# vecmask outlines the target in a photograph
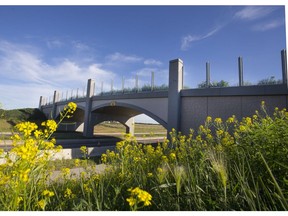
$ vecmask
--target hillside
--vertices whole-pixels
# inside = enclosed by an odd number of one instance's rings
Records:
[[[42,122],[46,120],[46,118],[44,114],[38,109],[32,108],[26,108],[22,109],[6,110],[0,109],[0,132],[9,132],[17,123],[25,121],[36,122],[34,123],[39,124]]]

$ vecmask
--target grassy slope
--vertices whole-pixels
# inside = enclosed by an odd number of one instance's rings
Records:
[[[122,124],[118,123],[107,123],[103,122],[95,127],[94,130],[97,133],[125,133],[125,128]],[[160,125],[152,124],[145,124],[135,123],[135,133],[164,133],[166,132],[165,128]]]
[[[30,108],[26,108],[24,109],[5,110],[0,110],[0,132],[10,132],[11,130],[17,123],[25,121],[30,121],[39,124],[47,119],[46,118],[40,111],[41,110]]]

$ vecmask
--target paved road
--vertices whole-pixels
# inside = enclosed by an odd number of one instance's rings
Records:
[[[98,137],[100,138],[90,139],[57,139],[56,142],[57,145],[61,145],[64,148],[80,148],[81,146],[94,147],[113,146],[115,146],[117,142],[122,140],[120,138],[106,137]],[[139,143],[148,144],[162,142],[164,138],[162,137],[150,137],[144,138],[140,137],[142,138],[136,138]],[[12,141],[10,140],[3,140],[1,141],[0,142],[0,147],[4,148],[6,151],[10,149],[11,149]]]

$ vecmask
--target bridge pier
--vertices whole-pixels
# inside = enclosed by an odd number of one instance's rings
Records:
[[[181,115],[181,97],[180,93],[183,88],[183,61],[180,59],[174,59],[176,60],[171,60],[169,63],[169,80],[168,101],[168,114],[167,133],[167,137],[169,137],[169,132],[173,130],[171,129],[173,128],[177,131],[181,131],[180,125]]]
[[[86,137],[93,137],[94,129],[93,119],[95,114],[92,111],[91,113],[92,104],[92,100],[91,98],[93,97],[95,89],[95,82],[91,79],[89,79],[87,85],[86,103],[84,119],[84,124],[83,135]]]
[[[134,117],[129,118],[125,123],[126,131],[126,133],[130,133],[133,137],[135,132],[135,128],[134,125],[135,127]]]

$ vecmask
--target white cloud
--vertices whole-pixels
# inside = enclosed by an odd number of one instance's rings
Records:
[[[252,30],[259,31],[265,31],[273,29],[278,27],[284,25],[284,20],[273,20],[263,23],[258,24],[253,26],[252,29]]]
[[[36,101],[36,107],[40,96],[48,96],[53,94],[54,90],[64,91],[86,86],[87,80],[91,78],[95,80],[104,81],[109,81],[117,75],[114,73],[103,69],[101,64],[91,64],[82,66],[71,60],[65,59],[55,65],[47,64],[45,60],[36,54],[31,52],[24,46],[20,46],[0,39],[0,91],[1,93],[0,102],[10,109],[21,106],[29,106],[27,107],[35,106],[35,99]]]
[[[158,66],[162,65],[162,62],[154,59],[146,59],[144,62],[145,65],[154,65]]]
[[[106,58],[108,61],[117,62],[138,62],[142,60],[142,58],[134,55],[127,55],[117,52],[116,52],[112,54],[107,56]]]
[[[263,6],[262,7],[258,6],[247,6],[241,10],[237,12],[236,12],[234,17],[241,20],[255,20],[266,16],[273,12],[275,9],[276,8]]]
[[[212,36],[217,33],[217,32],[223,28],[223,24],[222,26],[218,26],[212,29],[212,30],[205,34],[201,35],[188,35],[182,38],[181,45],[181,50],[186,50],[190,47],[192,42],[199,41],[207,38]]]

